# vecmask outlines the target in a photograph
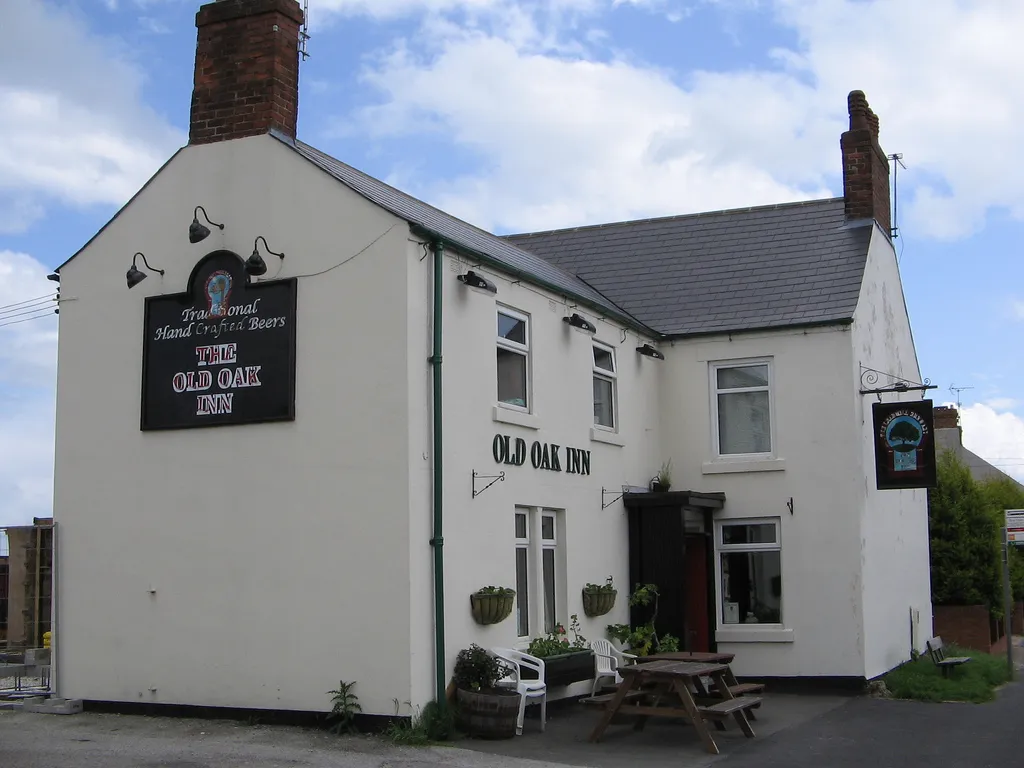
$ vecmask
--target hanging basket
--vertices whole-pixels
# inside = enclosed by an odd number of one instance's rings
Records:
[[[617,594],[616,590],[600,592],[589,592],[585,590],[582,593],[584,613],[589,617],[594,617],[603,615],[608,613],[614,606]]]
[[[514,591],[509,594],[486,594],[474,593],[470,595],[471,605],[471,611],[474,619],[478,624],[485,625],[497,624],[505,619],[511,614],[515,595]]]

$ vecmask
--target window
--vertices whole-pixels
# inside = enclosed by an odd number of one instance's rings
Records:
[[[530,633],[529,614],[529,566],[530,562],[529,553],[530,548],[529,527],[529,511],[516,509],[515,518],[516,556],[516,609],[517,637],[528,637]]]
[[[515,512],[516,584],[516,615],[517,637],[526,638],[553,631],[556,624],[565,622],[566,617],[559,614],[566,609],[566,598],[564,572],[564,553],[560,546],[560,512],[553,510],[518,507]]]
[[[511,310],[499,309],[497,313],[497,390],[499,402],[525,411],[529,409],[528,390],[529,336],[528,318]]]
[[[718,538],[720,585],[720,622],[722,626],[741,624],[781,624],[781,550],[778,519],[722,521],[718,526]]]
[[[771,378],[771,365],[769,361],[757,361],[748,363],[723,365],[714,363],[711,368],[711,384],[713,393],[714,435],[717,453],[722,456],[732,455],[770,454],[773,450],[772,433]]]
[[[594,424],[611,430],[615,428],[615,416],[616,376],[614,350],[610,348],[595,344],[593,348],[594,363],[593,368]]]

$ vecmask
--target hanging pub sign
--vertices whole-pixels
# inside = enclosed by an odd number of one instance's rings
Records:
[[[936,472],[932,406],[931,399],[912,402],[886,403],[876,403],[872,405],[876,467],[876,487],[881,490],[890,489],[930,488],[936,487]]]
[[[294,419],[296,280],[290,279],[248,284],[242,259],[230,251],[217,251],[202,259],[193,270],[185,293],[146,298],[141,425],[142,430],[189,428]]]

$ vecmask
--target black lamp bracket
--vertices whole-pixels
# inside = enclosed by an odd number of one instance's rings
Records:
[[[870,368],[860,364],[860,379],[861,385],[860,394],[865,395],[876,394],[881,402],[881,394],[894,393],[902,393],[912,391],[919,391],[924,392],[931,389],[936,389],[938,386],[930,384],[930,379],[925,378],[923,382],[916,382],[885,372]]]
[[[272,251],[269,247],[266,240],[263,236],[256,236],[254,243],[254,251],[257,250],[258,244],[262,239],[265,251],[270,254],[278,257],[283,260],[285,258],[285,254]]]
[[[161,275],[165,275],[165,270],[151,267],[148,262],[144,254],[140,252],[136,252],[133,257],[132,266],[137,268],[137,264],[136,262],[137,258],[141,256],[143,260],[145,267],[150,271],[158,273]]]
[[[194,210],[194,219],[198,220],[198,212],[202,211],[206,220],[210,225],[215,226],[221,230],[225,229],[223,224],[216,223],[211,220],[202,205],[197,205]]]
[[[472,494],[473,498],[481,494],[497,482],[504,481],[505,477],[504,471],[496,475],[488,475],[480,474],[473,470],[472,473]],[[478,490],[477,485],[477,480],[491,480],[488,483]]]
[[[618,501],[625,495],[625,491],[609,490],[602,487],[601,491],[602,495],[602,510],[614,504]],[[613,494],[615,496],[609,501],[605,499]]]

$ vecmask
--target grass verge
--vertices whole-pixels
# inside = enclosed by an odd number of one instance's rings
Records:
[[[944,677],[941,669],[934,665],[927,653],[918,658],[888,673],[883,679],[892,696],[896,698],[933,702],[946,702],[950,701],[980,703],[993,700],[995,688],[1010,680],[1005,656],[998,656],[981,652],[946,646],[947,657],[968,656],[973,660],[954,668]]]

